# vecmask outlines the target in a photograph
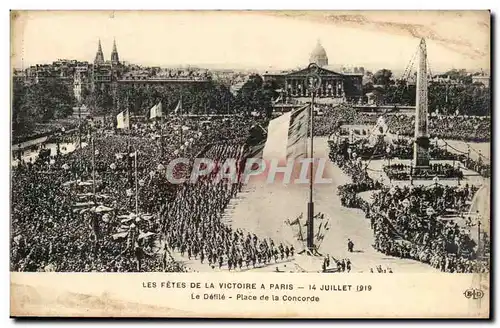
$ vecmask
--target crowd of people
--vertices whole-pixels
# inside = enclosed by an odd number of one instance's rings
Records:
[[[180,189],[175,198],[168,207],[165,215],[166,219],[163,231],[168,248],[174,251],[180,252],[182,256],[187,255],[189,259],[193,258],[214,268],[227,268],[227,270],[241,270],[263,266],[287,259],[294,256],[293,246],[284,245],[269,238],[259,238],[254,234],[246,233],[240,229],[234,229],[222,220],[223,213],[230,201],[241,189],[243,184],[239,181],[234,183],[217,179],[218,169],[214,169],[210,175],[200,179],[196,183],[181,185]],[[227,143],[209,149],[204,156],[221,163],[230,158],[236,158],[239,162],[245,159],[239,158],[241,145],[236,143]]]
[[[389,179],[398,180],[423,179],[428,180],[436,178],[453,179],[463,179],[463,172],[458,168],[446,163],[431,163],[428,168],[423,169],[421,168],[415,168],[409,165],[401,163],[397,163],[390,166],[384,166],[383,170],[385,172]]]
[[[476,243],[471,238],[468,232],[463,230],[456,222],[437,219],[451,210],[458,212],[467,211],[467,205],[476,191],[475,187],[467,185],[463,187],[452,187],[440,186],[428,188],[424,187],[384,188],[375,196],[370,217],[375,236],[375,248],[384,254],[417,260],[429,264],[442,271],[463,273],[483,271],[486,267],[483,263],[476,261],[477,255],[475,251]]]
[[[489,142],[491,139],[492,126],[490,117],[472,116],[440,116],[429,116],[429,134],[437,137],[441,139],[451,139],[472,142]],[[325,114],[320,116],[315,116],[315,135],[320,136],[329,136],[337,129],[340,124],[363,125],[375,125],[381,113],[374,113],[358,112],[351,106],[342,104],[340,105],[320,105],[321,111]],[[403,136],[413,136],[415,129],[415,116],[402,113],[388,113],[384,115],[386,123],[390,130]]]
[[[408,258],[427,263],[442,271],[449,272],[480,272],[488,270],[485,261],[477,261],[477,249],[475,241],[471,239],[469,229],[471,224],[465,229],[452,220],[442,220],[437,218],[454,217],[460,217],[469,210],[471,200],[477,190],[475,186],[469,185],[449,187],[441,185],[437,179],[434,184],[427,187],[420,186],[388,187],[369,177],[360,159],[352,155],[359,150],[344,139],[330,141],[330,159],[352,178],[352,182],[338,187],[338,192],[343,206],[362,209],[370,220],[375,237],[374,248],[385,254],[402,258]],[[358,194],[370,190],[376,190],[371,203],[361,198]],[[403,164],[397,164],[391,168],[403,171],[407,169]],[[441,164],[432,164],[440,166],[433,168],[437,171],[447,169]]]
[[[373,180],[368,174],[367,171],[363,166],[359,157],[352,159],[352,155],[346,151],[347,144],[345,142],[341,143],[330,142],[330,151],[329,156],[331,161],[341,168],[352,180],[353,182],[338,186],[338,195],[343,206],[351,208],[359,208],[369,212],[370,207],[367,201],[360,197],[358,194],[362,192],[381,189],[382,184],[378,181]]]
[[[77,148],[74,152],[22,162],[12,170],[12,228],[11,249],[12,253],[11,270],[16,271],[183,271],[183,266],[171,258],[166,260],[162,255],[163,238],[167,233],[166,226],[175,222],[173,215],[187,215],[178,225],[183,226],[202,220],[206,239],[211,241],[197,253],[186,240],[181,248],[195,256],[212,256],[204,248],[215,247],[216,254],[225,243],[219,243],[219,239],[207,239],[215,233],[227,239],[242,232],[233,232],[220,222],[220,215],[229,200],[239,190],[239,186],[205,181],[194,184],[171,184],[166,177],[165,167],[171,159],[181,156],[192,160],[204,152],[206,156],[234,156],[233,152],[245,139],[252,122],[250,118],[235,117],[230,119],[216,118],[204,126],[194,119],[174,118],[165,123],[135,122],[128,131],[114,131],[107,125],[95,126],[92,133],[85,137],[85,147]],[[259,240],[255,245],[253,236],[250,250],[260,250],[249,255],[250,261],[255,256],[257,262],[270,260],[261,251],[267,241],[273,258],[293,255],[293,250],[270,241]],[[240,259],[229,250],[226,254],[234,268]],[[173,175],[188,172],[188,167],[181,167]],[[214,146],[224,144],[227,148]]]

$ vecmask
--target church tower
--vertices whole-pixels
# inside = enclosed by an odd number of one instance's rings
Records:
[[[113,47],[111,55],[111,61],[112,65],[119,65],[119,57],[116,45],[116,41],[114,39],[113,43]]]
[[[102,51],[101,42],[99,38],[98,47],[98,48],[94,62],[94,64],[103,64],[104,62],[104,56]]]

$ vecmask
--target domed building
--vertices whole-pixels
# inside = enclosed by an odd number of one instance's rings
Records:
[[[339,73],[333,70],[338,70],[338,66],[336,67],[329,65],[328,57],[326,52],[319,39],[309,56],[309,63],[314,63],[320,67],[317,73],[321,78],[321,85],[315,94],[317,103],[337,103],[346,101],[357,102],[362,96],[362,78],[364,74],[364,67],[355,67],[352,69],[346,69],[342,66]],[[311,72],[308,67],[301,69],[276,72],[267,72],[263,75],[264,81],[272,80],[279,89],[280,95],[279,100],[286,103],[306,102],[310,101],[311,94],[308,88],[306,79]]]
[[[326,66],[328,66],[328,58],[327,54],[325,50],[321,44],[320,40],[318,39],[317,43],[310,55],[309,62],[310,63],[314,63],[321,67]]]

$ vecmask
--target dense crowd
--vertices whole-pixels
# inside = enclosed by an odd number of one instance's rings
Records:
[[[389,179],[399,180],[422,179],[430,179],[436,178],[453,179],[451,178],[459,179],[463,179],[463,172],[459,169],[455,167],[450,164],[444,163],[436,163],[430,164],[428,168],[424,169],[419,168],[415,168],[405,164],[399,163],[388,166],[384,166],[383,170],[385,172]]]
[[[279,244],[271,239],[263,239],[239,229],[235,230],[222,221],[222,215],[227,205],[242,187],[242,183],[217,179],[219,167],[208,176],[200,179],[195,183],[182,185],[176,197],[167,210],[164,231],[169,248],[175,251],[209,265],[213,268],[223,266],[229,270],[239,270],[261,266],[283,260],[293,256],[294,252],[293,246]],[[239,163],[244,160],[240,156],[241,144],[235,144],[227,144],[209,149],[205,155],[208,158],[214,159],[217,163],[222,163],[229,158],[237,158]]]
[[[429,134],[437,137],[441,139],[451,139],[472,142],[487,142],[491,140],[491,117],[471,116],[440,116],[429,116]],[[330,136],[341,124],[362,125],[375,125],[381,113],[370,113],[358,112],[352,107],[343,104],[338,106],[330,105],[324,105],[320,106],[324,115],[319,116],[315,116],[315,135],[320,136]],[[413,136],[415,129],[415,117],[401,113],[384,114],[389,129],[395,133],[397,132],[402,136]]]
[[[467,202],[470,201],[476,190],[473,186],[466,185],[465,187],[452,187],[440,186],[428,188],[422,187],[389,188],[385,187],[375,196],[370,217],[375,236],[375,248],[385,254],[404,258],[408,258],[427,263],[444,272],[476,272],[485,270],[485,266],[475,261],[476,255],[474,249],[476,243],[470,238],[469,233],[464,231],[453,221],[438,220],[438,216],[445,215],[447,211],[464,212],[467,208]]]
[[[367,212],[371,209],[368,203],[357,194],[367,191],[380,189],[382,185],[381,183],[370,178],[359,157],[355,160],[350,159],[351,155],[345,149],[347,145],[345,142],[340,144],[331,142],[329,156],[331,161],[341,168],[352,180],[352,182],[338,187],[338,193],[342,205],[351,208],[359,208]]]
[[[438,219],[449,217],[460,217],[469,210],[471,200],[478,188],[470,185],[451,187],[440,185],[436,179],[434,184],[427,187],[420,187],[407,186],[403,188],[395,187],[390,188],[369,177],[360,159],[353,155],[358,149],[344,140],[330,141],[330,159],[352,178],[352,182],[338,187],[338,192],[343,206],[362,209],[370,220],[375,237],[374,247],[385,254],[405,258],[409,258],[427,263],[445,272],[481,272],[487,270],[486,262],[477,261],[476,244],[470,237],[470,232],[459,226],[456,222]],[[375,190],[373,203],[369,203],[357,194],[369,190]],[[444,170],[448,167],[440,166],[436,170]],[[405,171],[407,167],[401,167],[399,171]],[[397,169],[400,164],[396,164],[392,169]],[[472,224],[469,217],[469,229]]]
[[[194,206],[203,200],[210,202],[213,216],[202,215],[208,229],[222,228],[218,214],[239,188],[229,188],[222,183],[214,186],[206,182],[193,185],[176,185],[169,182],[165,175],[165,166],[173,158],[182,156],[193,161],[195,157],[204,152],[211,156],[210,149],[215,149],[220,156],[221,149],[213,144],[241,144],[253,122],[246,118],[235,117],[230,120],[224,119],[213,119],[209,124],[200,124],[197,120],[175,118],[165,123],[134,123],[127,132],[115,131],[105,125],[95,126],[92,135],[85,137],[87,146],[65,155],[61,154],[18,165],[12,172],[12,226],[11,249],[12,253],[11,270],[16,271],[181,271],[184,267],[175,261],[161,257],[162,236],[167,221],[173,224],[173,219],[168,215],[191,208],[196,208],[204,214],[207,208]],[[187,172],[188,167],[176,166],[176,174]],[[136,211],[136,185],[138,189]],[[213,234],[210,230],[205,230],[206,234]],[[95,198],[93,188],[95,176]],[[189,194],[196,198],[185,198]],[[176,207],[170,204],[181,204]]]

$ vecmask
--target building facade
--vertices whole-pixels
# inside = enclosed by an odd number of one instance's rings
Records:
[[[317,64],[320,67],[318,73],[321,78],[321,86],[315,95],[321,103],[322,99],[327,103],[329,99],[334,102],[351,101],[359,101],[362,97],[362,80],[364,73],[364,68],[360,67],[356,67],[352,69],[343,69],[342,72],[337,72],[329,64],[327,53],[318,40],[318,42],[310,55],[309,62]],[[306,78],[311,72],[308,68],[304,68],[294,71],[267,72],[263,75],[264,81],[273,80],[278,86],[282,94],[282,98],[288,100],[301,100],[300,98],[308,97],[312,96],[307,88]]]

